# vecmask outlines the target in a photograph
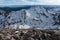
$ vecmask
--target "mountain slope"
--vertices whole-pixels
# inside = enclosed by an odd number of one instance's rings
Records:
[[[27,9],[23,9],[15,11],[2,11],[4,10],[0,11],[0,26],[1,28],[5,27],[9,27],[16,28],[18,27],[22,29],[23,28],[33,28],[33,27],[47,29],[57,29],[55,28],[59,29],[60,27],[59,28],[60,24],[60,8],[55,7],[53,8],[48,7],[48,8],[41,6],[43,7],[39,6],[35,6],[31,7]]]

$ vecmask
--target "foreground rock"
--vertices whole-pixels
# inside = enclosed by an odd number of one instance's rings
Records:
[[[38,29],[36,30],[36,29],[21,29],[21,30],[17,30],[17,29],[8,29],[6,28],[6,29],[0,29],[0,40],[60,40],[60,31],[58,32],[58,30],[39,30]],[[58,33],[57,33],[58,32]],[[59,33],[59,34],[58,34]]]

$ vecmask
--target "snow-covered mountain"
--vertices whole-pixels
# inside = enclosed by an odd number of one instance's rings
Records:
[[[30,28],[36,27],[35,28],[49,29],[51,28],[52,29],[57,29],[55,28],[60,29],[60,8],[55,7],[53,8],[48,8],[50,7],[47,8],[39,6],[32,6],[34,7],[30,7],[29,9],[23,9],[16,11],[8,11],[0,10],[0,26],[1,28],[10,27],[15,28],[19,27],[20,29],[25,28],[25,29]]]

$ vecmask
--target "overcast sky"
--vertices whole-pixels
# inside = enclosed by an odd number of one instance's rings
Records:
[[[0,0],[0,5],[6,6],[13,5],[60,5],[60,0]]]

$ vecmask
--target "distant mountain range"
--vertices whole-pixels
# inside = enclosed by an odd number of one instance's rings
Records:
[[[38,6],[50,9],[51,8],[59,8],[60,6],[58,5],[13,5],[11,6],[1,6],[0,9],[7,11],[10,10],[15,11],[23,9],[29,9],[29,8]]]

